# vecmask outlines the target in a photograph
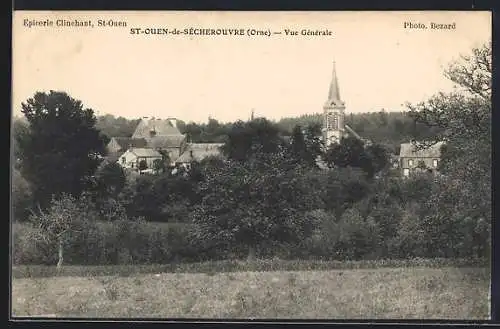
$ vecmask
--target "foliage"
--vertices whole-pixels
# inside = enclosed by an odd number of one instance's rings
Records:
[[[70,239],[71,235],[76,233],[81,234],[84,230],[84,225],[88,217],[94,217],[92,206],[84,199],[78,200],[67,194],[63,194],[57,199],[53,197],[49,207],[46,211],[39,209],[30,216],[29,220],[33,226],[39,229],[31,231],[33,234],[30,238],[43,244],[49,247],[57,244],[58,248],[58,261],[57,266],[60,267],[63,263],[64,250]]]
[[[347,259],[352,259],[354,260],[361,259],[365,256],[371,253],[378,244],[379,240],[378,225],[370,218],[365,220],[355,208],[345,211],[338,224],[339,232],[338,243],[336,247],[338,253]]]
[[[179,175],[171,175],[169,172],[155,176],[147,175],[141,175],[135,180],[128,183],[118,198],[119,202],[123,205],[129,217],[142,217],[149,221],[160,222],[186,222],[189,217],[189,210],[191,206],[197,199],[196,188],[196,181],[189,176]]]
[[[16,239],[15,262],[53,264],[58,258],[57,252],[63,250],[66,262],[77,264],[118,264],[231,259],[243,257],[316,259],[335,260],[429,257],[482,259],[490,256],[491,230],[491,145],[490,130],[491,102],[489,98],[487,48],[472,51],[473,56],[451,67],[447,74],[454,81],[462,84],[462,91],[450,94],[438,94],[427,102],[412,106],[409,114],[384,112],[348,116],[347,121],[363,137],[373,140],[375,144],[366,144],[355,138],[347,138],[327,151],[325,157],[330,168],[322,171],[315,164],[321,152],[320,127],[314,115],[276,123],[261,118],[232,124],[223,124],[210,118],[207,124],[183,123],[181,128],[199,141],[223,141],[225,157],[212,157],[191,164],[189,169],[169,170],[167,156],[153,164],[155,175],[126,174],[119,165],[101,162],[96,170],[77,168],[86,178],[85,191],[77,198],[60,192],[47,207],[36,211]],[[50,161],[34,157],[28,162],[24,152],[35,131],[46,141],[57,141],[51,150],[60,161],[63,153],[54,150],[67,150],[62,138],[71,133],[61,128],[60,140],[54,137],[55,125],[70,119],[53,119],[43,107],[33,109],[41,119],[34,115],[28,125],[19,124],[14,130],[21,171],[13,170],[13,201],[15,218],[22,219],[32,207],[38,181],[24,181],[35,172],[58,175],[52,168],[44,167]],[[435,175],[424,170],[406,179],[388,176],[388,155],[396,143],[416,136],[424,141],[424,147],[437,139],[446,141],[439,166],[441,174]],[[193,224],[179,231],[163,227],[175,222]],[[290,126],[291,142],[287,143],[283,132],[293,121],[301,124]],[[58,107],[38,95],[38,102],[50,109]],[[51,138],[45,135],[44,125],[48,125]],[[56,242],[64,236],[63,244]]]
[[[473,209],[473,214],[462,216],[463,220],[472,220],[477,226],[481,222],[491,222],[491,105],[492,51],[491,42],[472,50],[472,53],[451,64],[445,75],[457,85],[457,91],[452,93],[439,93],[426,102],[414,105],[410,105],[411,115],[417,122],[421,122],[430,126],[436,126],[442,129],[440,133],[424,141],[422,147],[426,147],[436,141],[441,140],[447,142],[442,151],[443,155],[439,167],[440,171],[448,177],[447,188],[450,194],[458,194],[458,199],[462,201],[453,208],[456,214],[467,214]]]
[[[320,137],[321,133],[320,126],[312,124],[313,125],[308,126],[303,130],[301,126],[297,125],[292,132],[290,147],[291,155],[296,161],[310,167],[317,167],[316,161],[322,154],[323,144]]]
[[[245,162],[227,161],[221,169],[210,170],[205,173],[205,179],[200,185],[200,190],[202,197],[200,204],[196,206],[192,214],[192,219],[196,229],[195,239],[203,242],[207,247],[243,245],[251,251],[266,240],[289,242],[294,242],[307,236],[311,230],[309,223],[304,220],[303,213],[308,210],[317,203],[316,196],[308,194],[308,186],[302,175],[303,168],[290,166],[282,156],[269,154],[261,154]]]
[[[103,138],[95,127],[96,117],[91,109],[84,109],[81,102],[72,98],[67,93],[51,91],[47,94],[39,92],[22,104],[22,112],[29,123],[29,133],[22,134],[15,137],[19,148],[19,156],[21,164],[21,173],[30,183],[33,189],[34,201],[39,203],[43,207],[47,206],[53,195],[59,196],[63,193],[69,193],[77,197],[87,186],[88,180],[93,174],[99,163],[98,155],[105,153],[105,146]]]
[[[101,132],[109,138],[116,137],[131,137],[141,119],[136,119],[130,120],[123,117],[116,117],[110,114],[107,114],[102,116],[97,117],[96,126]]]
[[[123,219],[112,222],[96,221],[89,221],[84,223],[85,230],[80,234],[69,235],[64,257],[66,265],[119,265],[142,264],[168,264],[180,261],[197,261],[202,253],[193,249],[188,238],[189,226],[177,224],[150,223],[140,220],[129,220]],[[56,246],[44,245],[28,237],[38,234],[39,228],[26,224],[14,226],[14,249],[13,260],[14,264],[54,264],[57,260]]]
[[[164,174],[165,170],[165,164],[163,160],[164,159],[156,159],[153,161],[153,165],[152,168],[156,174],[163,172]]]
[[[148,165],[146,160],[140,160],[138,166],[139,171],[142,171],[148,169]]]
[[[24,139],[26,135],[29,135],[29,124],[22,118],[14,117],[12,123],[11,131],[12,151],[13,161],[13,165],[15,169],[19,169],[22,155],[21,150],[19,147],[19,141]]]
[[[32,193],[30,184],[28,183],[17,169],[13,168],[11,172],[12,173],[11,188],[11,196],[12,216],[14,220],[25,220],[28,218],[29,212],[32,206]]]
[[[353,167],[362,169],[367,174],[368,178],[372,178],[377,173],[388,167],[389,162],[387,150],[379,144],[365,145],[364,142],[354,137],[349,137],[341,139],[340,143],[335,143],[331,145],[324,156],[324,158],[329,167]]]
[[[351,168],[334,168],[336,169],[319,174],[324,177],[318,185],[320,189],[324,190],[324,196],[325,210],[333,212],[339,218],[345,210],[351,208],[354,204],[367,196],[370,191],[370,186],[364,174],[359,170]]]
[[[284,143],[280,136],[278,128],[269,121],[263,118],[259,118],[249,122],[238,121],[234,124],[228,133],[225,143],[222,148],[223,153],[230,159],[240,161],[246,161],[252,156],[257,153],[278,153],[281,147]]]

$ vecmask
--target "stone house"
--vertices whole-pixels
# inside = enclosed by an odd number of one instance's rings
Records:
[[[188,143],[184,151],[175,161],[176,166],[177,165],[183,166],[189,170],[190,163],[194,161],[198,162],[208,157],[213,156],[222,156],[221,147],[225,144],[221,143]]]
[[[142,138],[120,137],[112,137],[110,141],[107,145],[107,150],[110,155],[120,155],[128,149],[132,147],[137,148],[143,148],[147,147],[147,143],[146,139]]]
[[[156,118],[150,118],[145,117],[142,118],[132,136],[132,139],[142,140],[142,139],[146,141],[146,147],[159,151],[165,151],[169,156],[172,165],[175,161],[185,150],[187,142],[186,135],[181,133],[178,128],[176,119],[172,118],[164,120]]]
[[[409,176],[414,172],[426,170],[433,172],[437,172],[437,170],[441,156],[441,148],[444,144],[444,142],[439,142],[427,148],[419,150],[415,146],[419,144],[407,143],[401,144],[399,159],[399,166],[401,170],[401,174],[405,177]]]
[[[147,169],[152,169],[154,165],[154,160],[162,160],[162,155],[158,151],[148,148],[130,148],[124,153],[119,158],[118,162],[123,168],[127,169],[138,170],[140,162],[144,160],[147,165]]]

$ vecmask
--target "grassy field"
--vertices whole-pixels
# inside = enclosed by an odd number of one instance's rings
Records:
[[[163,273],[136,273],[125,275],[117,275],[57,276],[15,276],[12,283],[12,304],[13,316],[45,315],[50,314],[62,317],[82,317],[199,318],[245,318],[356,319],[371,318],[398,319],[404,318],[423,319],[489,319],[490,269],[482,267],[431,267],[423,265],[400,267],[365,267],[337,269],[288,271],[240,271],[193,273],[179,272]]]

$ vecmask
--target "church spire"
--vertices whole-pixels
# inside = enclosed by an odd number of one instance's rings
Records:
[[[332,101],[335,105],[339,105],[343,103],[341,100],[340,96],[338,83],[335,64],[335,61],[333,61],[333,66],[332,77],[328,96],[328,100],[331,104]]]

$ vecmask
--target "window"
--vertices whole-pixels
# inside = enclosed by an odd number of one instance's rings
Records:
[[[406,167],[403,171],[403,176],[408,177],[409,175],[409,169],[407,168]]]
[[[339,117],[338,113],[328,113],[327,116],[326,124],[326,128],[329,129],[338,130],[339,128]]]
[[[434,159],[433,162],[433,167],[437,168],[438,164],[438,160],[436,159]]]
[[[414,160],[410,159],[408,161],[408,166],[411,166],[409,167],[413,166],[413,161]]]

